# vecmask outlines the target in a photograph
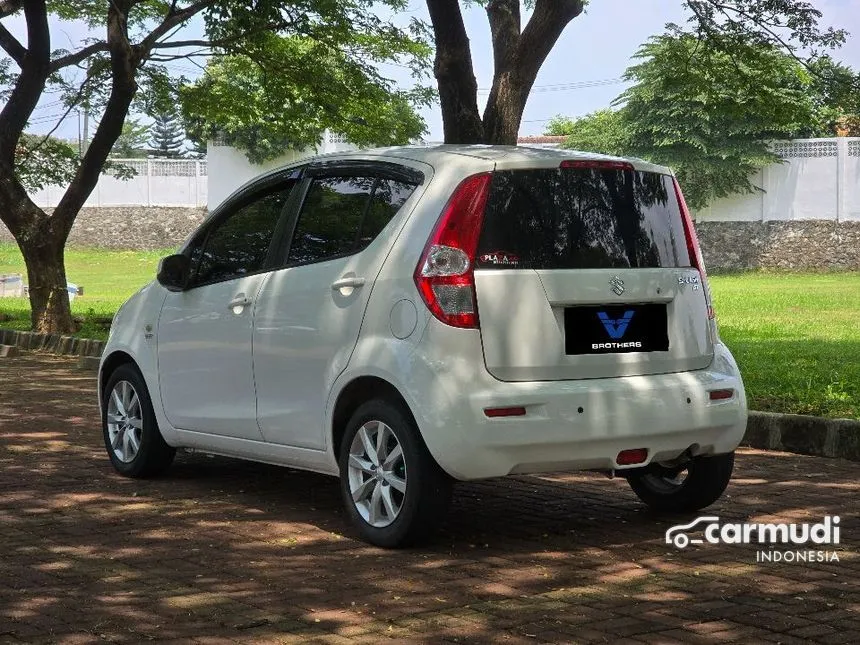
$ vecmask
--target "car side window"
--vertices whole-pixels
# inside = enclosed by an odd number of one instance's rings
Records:
[[[254,198],[251,202],[242,206],[216,225],[206,236],[200,249],[192,249],[192,263],[199,257],[194,284],[203,284],[235,278],[263,269],[276,227],[291,189],[295,181]]]
[[[359,229],[376,179],[370,176],[335,176],[315,178],[309,188],[297,222],[288,258],[288,263],[307,263],[319,261],[353,252]]]
[[[314,179],[309,189],[297,222],[288,258],[289,264],[300,264],[316,262],[357,252],[367,246],[378,235],[397,212],[414,190],[416,186],[400,181],[355,175],[345,176],[321,177]]]
[[[358,249],[363,248],[370,244],[396,214],[415,190],[415,185],[391,179],[380,179],[376,185],[365,217],[362,223],[358,243]]]

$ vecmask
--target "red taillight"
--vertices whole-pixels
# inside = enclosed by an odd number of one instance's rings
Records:
[[[676,178],[673,178],[674,186],[677,200],[680,208],[685,236],[686,244],[691,266],[699,271],[703,290],[706,301],[708,316],[709,319],[715,319],[715,314],[711,300],[707,277],[700,246],[692,219],[679,184]]]
[[[565,160],[560,163],[560,168],[565,169],[587,169],[610,170],[620,170],[631,171],[635,170],[634,166],[629,162],[609,160]]]
[[[621,451],[616,458],[616,463],[619,465],[630,465],[643,463],[647,460],[648,450],[646,449],[631,449]]]
[[[514,407],[496,408],[488,408],[484,410],[485,415],[490,418],[508,417],[517,416],[522,416],[526,415],[526,411],[525,407],[519,406]]]
[[[426,245],[414,274],[415,283],[425,303],[436,318],[449,325],[462,328],[478,328],[478,317],[474,281],[474,262],[491,180],[491,173],[481,173],[467,178],[458,186],[446,205]]]

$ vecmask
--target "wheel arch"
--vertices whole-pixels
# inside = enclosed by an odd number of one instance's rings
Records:
[[[380,377],[367,375],[355,378],[345,385],[338,394],[333,410],[330,431],[332,449],[334,458],[338,459],[342,440],[348,421],[360,405],[372,399],[383,399],[401,407],[413,423],[417,426],[415,417],[406,399],[396,387],[388,381]]]
[[[102,361],[99,372],[98,383],[99,401],[101,402],[105,386],[112,373],[120,366],[124,364],[132,364],[140,371],[134,358],[128,353],[122,350],[117,350],[112,352],[106,357]]]

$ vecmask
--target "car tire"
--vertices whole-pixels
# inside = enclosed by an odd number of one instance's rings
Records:
[[[731,479],[734,461],[734,452],[721,455],[696,457],[680,468],[664,468],[658,465],[653,465],[642,470],[629,473],[627,479],[629,484],[640,500],[656,511],[672,513],[684,513],[696,511],[709,506],[720,498]],[[686,476],[682,481],[678,478],[685,469]]]
[[[388,548],[404,547],[428,539],[445,517],[452,490],[452,480],[439,466],[427,450],[411,414],[401,406],[385,400],[372,400],[360,406],[347,423],[340,447],[339,461],[341,488],[347,513],[364,540],[377,546]]]
[[[165,442],[158,427],[147,386],[138,369],[133,364],[123,364],[111,373],[105,385],[102,406],[102,417],[103,437],[108,455],[115,469],[124,476],[134,478],[150,477],[162,473],[172,464],[176,450]]]

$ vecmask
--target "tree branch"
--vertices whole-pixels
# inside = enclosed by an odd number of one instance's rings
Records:
[[[108,51],[108,46],[107,42],[102,41],[87,46],[76,52],[58,58],[51,62],[51,72],[55,72],[65,67],[79,64],[95,53]]]
[[[10,96],[0,115],[0,161],[14,167],[15,150],[21,134],[44,89],[49,72],[50,52],[50,39],[45,0],[33,0],[24,7],[27,29],[28,50],[21,63],[21,71]]]
[[[554,46],[567,24],[582,12],[584,4],[582,0],[536,0],[532,17],[520,34],[519,2],[509,0],[492,0],[487,8],[493,40],[495,64],[493,83],[484,114],[483,122],[484,140],[489,143],[516,144],[523,110],[539,69]]]
[[[534,13],[522,33],[517,49],[517,58],[518,72],[525,77],[536,75],[549,53],[556,43],[562,32],[571,21],[582,13],[584,6],[583,0],[536,0]],[[526,93],[532,88],[530,83]]]
[[[443,118],[444,139],[446,143],[480,143],[483,139],[483,128],[477,106],[477,84],[474,74],[469,42],[458,0],[426,0],[434,32],[436,49],[434,72],[438,86]]]
[[[0,47],[16,62],[19,67],[22,67],[24,59],[27,53],[26,49],[4,25],[0,24]]]
[[[27,156],[36,152],[44,145],[67,117],[70,113],[79,103],[84,93],[85,89],[92,79],[92,76],[87,76],[78,89],[74,97],[63,114],[59,118],[54,126],[40,141],[37,145],[32,148],[27,150],[27,153],[21,159],[22,162]]]
[[[497,74],[510,67],[521,33],[520,0],[490,0],[486,10],[490,26],[494,56],[494,72]]]
[[[140,42],[139,46],[144,58],[147,55],[163,36],[176,26],[184,22],[213,4],[216,0],[201,0],[177,11],[173,2],[168,13],[162,22],[149,34]]]
[[[186,47],[217,47],[239,38],[240,37],[233,39],[225,39],[222,41],[213,41],[202,39],[196,39],[180,41],[168,41],[155,43],[150,49],[153,50],[177,48]]]
[[[17,176],[15,169],[15,153],[22,132],[41,96],[49,73],[50,41],[45,0],[31,0],[24,8],[28,39],[28,50],[21,63],[21,71],[7,102],[0,113],[0,201],[4,206],[0,211],[0,217],[18,242],[32,238],[38,226],[38,222],[28,221],[25,215],[28,206],[36,209]]]
[[[0,18],[4,18],[17,12],[21,8],[22,2],[15,0],[0,0]]]
[[[111,68],[111,88],[104,112],[93,137],[75,175],[51,216],[51,220],[55,233],[61,236],[60,242],[64,244],[76,216],[95,186],[113,145],[121,134],[122,127],[137,89],[136,74],[141,61],[137,51],[128,38],[126,7],[120,7],[118,2],[114,0],[109,6],[107,21],[107,44],[109,48]]]

